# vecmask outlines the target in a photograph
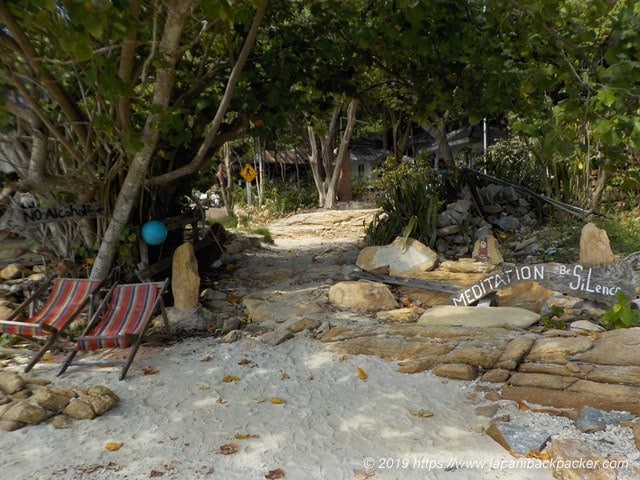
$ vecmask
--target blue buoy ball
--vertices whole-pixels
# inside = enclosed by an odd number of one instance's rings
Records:
[[[159,245],[164,242],[167,237],[167,228],[163,222],[156,220],[152,220],[147,222],[143,225],[141,230],[141,234],[143,241],[149,245]]]

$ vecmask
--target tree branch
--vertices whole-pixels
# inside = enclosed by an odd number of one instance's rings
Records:
[[[87,133],[84,126],[85,120],[76,105],[69,97],[66,92],[56,79],[42,63],[21,27],[11,13],[5,0],[0,0],[0,19],[5,25],[12,36],[14,41],[19,48],[21,54],[31,70],[38,73],[40,78],[47,89],[52,98],[56,101],[78,137],[81,144],[85,144],[87,139]]]
[[[217,136],[230,103],[237,80],[252,49],[260,26],[264,16],[268,2],[268,0],[262,0],[253,19],[249,32],[227,82],[226,89],[215,116],[209,127],[208,132],[198,151],[189,164],[167,173],[148,179],[146,183],[147,186],[155,186],[173,181],[184,176],[194,173],[198,170],[204,161],[210,148]]]

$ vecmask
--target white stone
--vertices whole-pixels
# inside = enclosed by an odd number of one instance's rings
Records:
[[[403,237],[397,237],[392,244],[384,246],[378,246],[366,247],[361,250],[356,261],[356,265],[366,271],[374,271],[388,266],[390,275],[399,276],[409,276],[414,273],[428,271],[434,268],[438,259],[437,253],[432,250],[427,246],[415,239],[408,238],[405,246]]]
[[[514,307],[494,307],[482,308],[467,306],[459,306],[443,305],[434,307],[426,311],[420,318],[417,323],[424,325],[438,325],[455,326],[478,327],[506,327],[527,328],[535,323],[540,319],[540,315],[525,309]]]

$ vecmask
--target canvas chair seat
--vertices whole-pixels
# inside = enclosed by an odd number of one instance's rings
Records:
[[[25,372],[29,372],[59,336],[66,337],[64,331],[70,323],[86,310],[90,306],[93,295],[100,289],[101,282],[96,280],[65,278],[55,278],[52,282],[49,294],[40,308],[36,305],[41,295],[50,284],[44,283],[38,290],[15,309],[7,320],[0,320],[0,332],[23,337],[33,341],[40,337],[49,336],[49,339],[37,353],[25,369]],[[36,308],[35,312],[23,321],[14,320],[29,307]]]
[[[79,351],[95,350],[107,348],[132,348],[129,358],[121,373],[120,380],[124,378],[132,362],[154,313],[159,308],[163,317],[165,328],[169,329],[168,321],[162,300],[162,296],[168,285],[168,279],[162,282],[114,285],[94,314],[83,334],[74,339],[75,347],[68,356],[58,375],[62,374],[72,363],[74,357]]]

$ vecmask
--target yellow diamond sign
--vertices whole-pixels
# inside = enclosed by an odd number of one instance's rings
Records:
[[[256,170],[249,164],[246,164],[240,172],[241,177],[247,182],[250,183],[256,178],[257,174]]]

